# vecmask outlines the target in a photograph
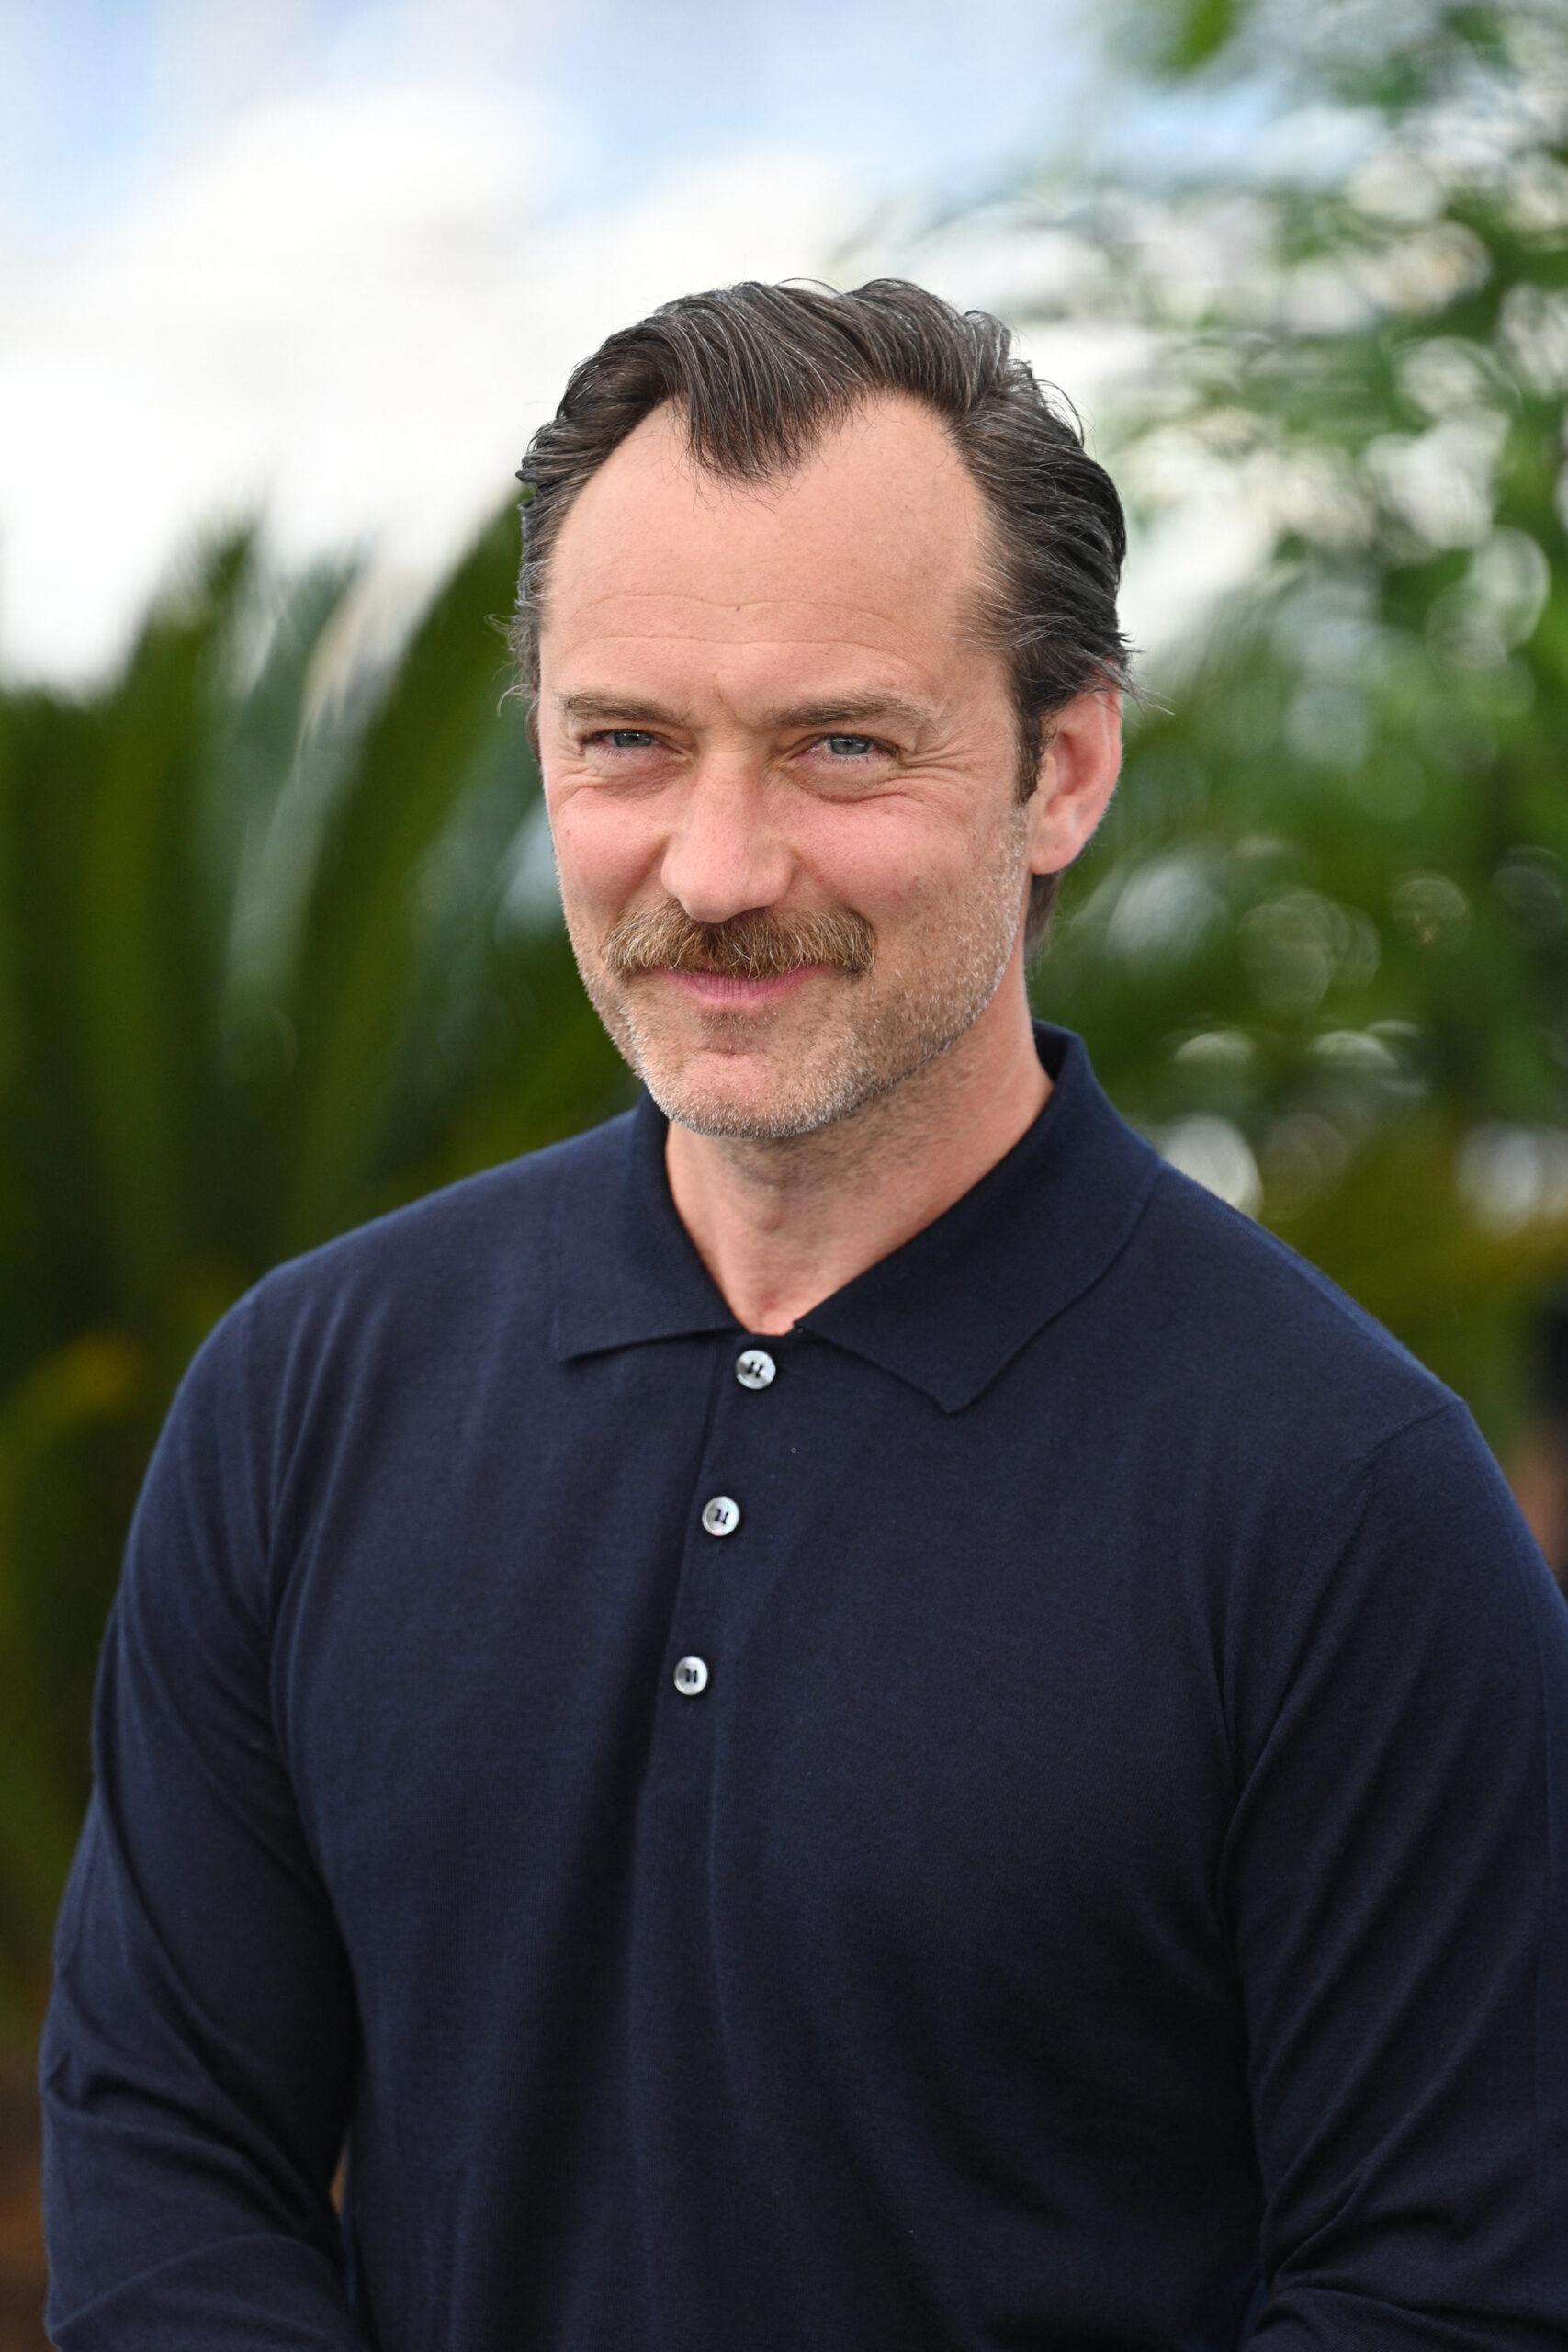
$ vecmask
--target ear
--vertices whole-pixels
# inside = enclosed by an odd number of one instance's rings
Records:
[[[1029,858],[1032,870],[1038,874],[1062,870],[1071,864],[1091,837],[1110,802],[1119,775],[1122,758],[1121,695],[1114,687],[1088,689],[1066,704],[1047,724],[1035,790],[1030,801]]]

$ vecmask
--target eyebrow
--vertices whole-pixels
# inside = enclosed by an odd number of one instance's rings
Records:
[[[933,707],[921,700],[893,692],[873,691],[772,707],[759,714],[759,724],[766,729],[827,728],[851,721],[897,720],[911,727],[930,726],[937,716]],[[618,697],[596,690],[582,690],[559,696],[557,708],[565,719],[615,720],[625,726],[660,725],[684,726],[691,722],[681,714],[641,697]]]

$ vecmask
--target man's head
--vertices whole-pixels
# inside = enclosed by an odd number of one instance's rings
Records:
[[[521,474],[529,489],[514,647],[529,689],[569,926],[586,987],[617,1043],[671,1117],[714,1134],[792,1135],[845,1116],[941,1053],[986,1010],[1010,965],[1042,943],[1060,873],[1089,837],[1114,783],[1126,659],[1114,605],[1124,530],[1116,492],[988,316],[959,313],[918,287],[885,279],[851,293],[748,284],[676,301],[613,337],[572,375],[557,417],[536,435]],[[727,1007],[675,973],[787,973],[775,1002]]]

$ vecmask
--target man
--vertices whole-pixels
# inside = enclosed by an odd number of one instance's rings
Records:
[[[1568,2340],[1568,1612],[1464,1407],[1314,1270],[1160,1161],[1100,1091],[1081,1037],[1029,1016],[1023,959],[1114,787],[1123,652],[1113,605],[1123,536],[1116,493],[990,321],[882,280],[851,293],[747,285],[670,304],[587,360],[532,449],[518,626],[567,919],[586,989],[645,1089],[632,1113],[446,1190],[272,1272],[221,1321],[186,1373],[141,1498],[99,1668],[93,1801],[61,1916],[42,2066],[51,2331],[64,2352],[1049,2352],[1547,2347]],[[343,2234],[329,2192],[346,2140]]]

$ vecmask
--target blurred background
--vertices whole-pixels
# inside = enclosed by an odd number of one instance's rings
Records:
[[[1112,1098],[1167,1156],[1329,1272],[1471,1402],[1558,1575],[1568,1580],[1568,19],[1560,0],[1267,6],[1246,0],[871,0],[718,1],[285,0],[0,0],[0,2352],[42,2346],[32,2064],[54,1912],[88,1790],[87,1717],[96,1651],[137,1484],[180,1370],[218,1313],[272,1263],[420,1193],[611,1114],[634,1091],[582,997],[560,925],[537,789],[500,639],[519,550],[513,470],[578,356],[663,299],[739,277],[906,276],[1007,318],[1121,485],[1134,529],[1124,609],[1145,688],[1113,810],[1069,879],[1032,988],[1037,1011],[1083,1032]]]

